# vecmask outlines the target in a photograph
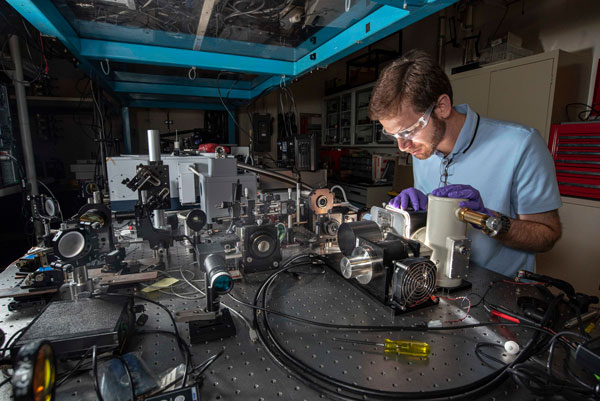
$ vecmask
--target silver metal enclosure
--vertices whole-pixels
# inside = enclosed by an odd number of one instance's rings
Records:
[[[169,166],[171,203],[171,209],[179,209],[188,206],[198,205],[206,213],[209,224],[215,218],[225,217],[229,215],[228,210],[217,207],[224,201],[232,201],[233,187],[239,180],[242,185],[242,202],[246,201],[245,195],[247,187],[248,198],[256,200],[256,177],[253,173],[237,175],[236,158],[216,158],[214,154],[207,154],[198,156],[181,156],[161,155],[162,164]],[[122,181],[135,175],[137,165],[148,163],[148,155],[129,155],[110,158],[107,163],[111,208],[115,211],[133,210],[138,195],[125,186]],[[198,172],[199,176],[191,171],[190,166]]]

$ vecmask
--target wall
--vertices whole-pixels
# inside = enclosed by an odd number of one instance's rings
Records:
[[[600,56],[600,9],[597,0],[553,0],[516,2],[506,9],[504,0],[485,0],[475,7],[473,20],[476,32],[481,30],[480,50],[489,46],[489,40],[508,32],[515,33],[523,39],[523,47],[537,53],[558,49],[581,53],[587,56],[591,63],[590,82],[594,82]],[[404,49],[421,47],[435,55],[435,32],[437,32],[437,16],[431,16],[404,29]],[[448,44],[445,48],[446,69],[462,64],[462,49],[456,49]],[[457,12],[457,7],[450,7],[447,11],[447,17],[456,16],[460,19],[463,14]],[[593,93],[591,90],[587,102],[591,103]],[[459,38],[463,34],[458,26]]]

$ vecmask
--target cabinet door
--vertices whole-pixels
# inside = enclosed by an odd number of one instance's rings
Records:
[[[541,61],[491,72],[488,111],[488,117],[520,123],[537,129],[547,142],[550,127],[547,126],[552,81],[553,59],[547,59]]]
[[[371,144],[373,141],[373,136],[374,126],[368,115],[368,108],[372,88],[367,89],[356,92],[356,115],[354,144]]]
[[[338,144],[339,140],[340,126],[339,127],[340,119],[340,98],[334,98],[326,101],[326,126],[324,144]]]
[[[352,95],[353,94],[349,93],[341,96],[340,119],[341,132],[341,136],[340,143],[348,145],[351,144],[352,103]]]
[[[451,78],[451,83],[453,91],[453,105],[467,104],[475,111],[484,116],[488,116],[488,102],[490,81],[489,83],[490,76],[488,72],[480,74],[456,78]]]
[[[563,197],[563,206],[559,211],[562,223],[562,237],[550,252],[536,255],[537,272],[568,281],[575,287],[576,291],[587,294],[600,296],[600,253],[600,248],[598,244],[598,221],[600,221],[600,201],[577,200]],[[571,203],[576,202],[581,204]]]

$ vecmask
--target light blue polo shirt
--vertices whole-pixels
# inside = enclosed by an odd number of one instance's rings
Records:
[[[414,187],[426,194],[443,185],[442,177],[443,163],[449,163],[447,184],[467,184],[477,189],[481,194],[485,207],[516,219],[518,214],[532,214],[546,212],[560,208],[562,204],[559,193],[553,161],[544,140],[536,130],[519,124],[495,120],[479,116],[467,104],[454,107],[458,112],[466,115],[466,119],[452,152],[445,157],[441,152],[437,151],[426,160],[419,160],[413,157],[414,169]],[[535,254],[507,247],[468,225],[467,235],[472,241],[472,263],[511,277],[520,269],[535,271]]]

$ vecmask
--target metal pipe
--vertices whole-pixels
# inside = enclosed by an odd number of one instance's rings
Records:
[[[296,221],[297,225],[300,225],[300,197],[301,193],[300,184],[298,181],[296,184]]]
[[[147,130],[148,140],[148,146],[149,162],[157,162],[161,160],[160,137],[158,130]]]
[[[198,177],[202,177],[202,176],[193,166],[189,166],[188,169],[190,171],[194,174],[198,176]]]
[[[253,172],[273,178],[292,185],[297,185],[297,179],[286,175],[254,166],[248,165],[244,163],[238,162],[237,167],[245,170]],[[302,183],[302,188],[307,190],[311,192],[314,188],[307,184]]]
[[[443,69],[444,65],[444,51],[445,41],[446,33],[445,35],[446,19],[446,11],[442,9],[439,13],[438,22],[438,63]]]
[[[29,116],[26,98],[21,56],[18,36],[12,35],[9,39],[9,46],[11,55],[14,65],[14,72],[13,85],[14,83],[20,130],[21,139],[26,175],[26,179],[30,186],[30,195],[33,196],[39,195],[39,190],[34,158],[31,136]],[[40,223],[36,221],[35,226],[36,237],[41,239],[42,231],[42,227]],[[31,207],[34,207],[32,202]]]
[[[102,193],[99,191],[94,191],[93,194],[93,201],[95,204],[99,204],[102,203]]]
[[[132,154],[131,130],[130,127],[130,115],[128,107],[122,107],[121,111],[122,113],[122,124],[123,134],[124,146],[125,148],[123,153],[128,154]]]

